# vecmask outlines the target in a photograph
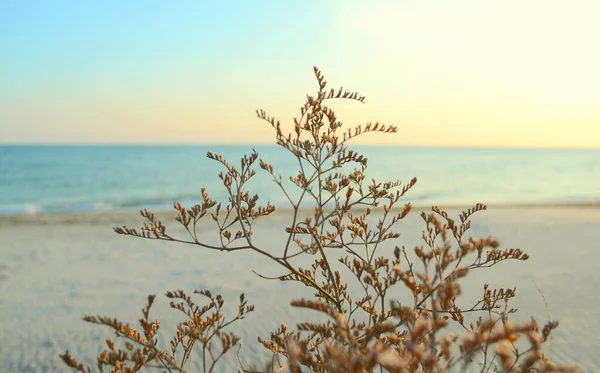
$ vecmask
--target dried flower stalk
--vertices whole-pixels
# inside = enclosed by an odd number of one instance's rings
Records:
[[[303,369],[313,372],[451,372],[475,366],[482,372],[575,372],[576,367],[553,364],[545,357],[541,348],[558,324],[552,321],[541,328],[533,321],[515,325],[507,319],[516,311],[508,306],[517,289],[491,289],[484,284],[482,297],[473,304],[465,306],[457,302],[462,290],[459,281],[473,271],[491,267],[505,261],[525,261],[529,257],[519,249],[501,249],[498,241],[491,237],[475,238],[467,236],[473,215],[487,208],[480,203],[454,218],[439,207],[420,213],[425,225],[422,235],[423,244],[411,251],[396,245],[390,258],[379,255],[381,247],[399,240],[398,225],[412,209],[411,203],[402,204],[400,200],[416,183],[416,177],[405,184],[395,180],[382,182],[364,180],[368,159],[347,147],[350,140],[370,132],[396,133],[397,127],[373,123],[344,130],[334,111],[325,104],[338,98],[364,103],[364,97],[353,91],[327,89],[327,81],[315,66],[314,71],[319,89],[313,97],[309,95],[294,123],[293,132],[285,134],[279,121],[260,109],[256,115],[274,128],[277,143],[297,160],[298,172],[288,178],[301,193],[294,199],[274,169],[254,151],[242,158],[238,168],[216,153],[207,153],[208,158],[219,163],[224,170],[218,175],[228,195],[228,201],[215,202],[203,188],[203,201],[189,209],[175,202],[176,220],[188,233],[188,238],[176,238],[167,233],[167,227],[148,210],[140,211],[145,222],[140,230],[120,227],[114,229],[117,234],[197,245],[210,250],[232,251],[249,250],[270,259],[285,270],[276,280],[297,282],[314,290],[314,298],[294,300],[291,305],[326,314],[326,323],[300,322],[293,331],[284,324],[267,338],[258,341],[273,354],[273,359],[264,369],[239,367],[245,372],[299,372]],[[150,296],[140,321],[141,333],[115,319],[85,316],[85,321],[110,327],[126,341],[124,349],[117,349],[112,341],[107,341],[108,349],[98,357],[98,371],[109,366],[111,372],[137,372],[143,367],[155,367],[171,372],[184,371],[194,349],[199,350],[204,372],[212,372],[220,358],[238,344],[239,338],[223,330],[253,310],[241,295],[238,316],[226,322],[222,313],[223,299],[205,290],[195,291],[207,298],[208,304],[200,307],[182,290],[165,294],[171,299],[171,307],[182,312],[186,319],[178,325],[170,350],[159,349],[155,336],[160,324],[147,316],[155,296]],[[275,212],[275,205],[259,205],[259,198],[245,188],[256,172],[257,164],[262,171],[268,173],[286,197],[293,213],[291,221],[285,228],[287,238],[280,252],[273,253],[253,241],[253,227],[258,219]],[[212,219],[218,230],[219,245],[211,245],[198,240],[198,224],[201,219]],[[81,372],[91,372],[67,353],[61,356],[67,365]],[[303,255],[314,255],[314,263],[308,268],[297,266],[296,259]],[[309,201],[313,207],[312,213],[302,217],[300,206]],[[450,322],[464,330],[463,335],[447,332]],[[403,305],[397,300],[403,290],[413,301]],[[358,298],[351,292],[351,284],[362,293]],[[335,259],[343,266],[340,272],[332,264]],[[519,348],[519,340],[529,347]]]

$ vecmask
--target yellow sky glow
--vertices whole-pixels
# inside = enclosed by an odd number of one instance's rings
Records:
[[[167,55],[171,60],[155,62],[157,68],[135,79],[130,76],[99,78],[83,75],[67,86],[57,77],[56,93],[8,97],[0,115],[0,137],[13,141],[152,143],[272,143],[272,130],[255,118],[254,109],[263,108],[289,125],[308,92],[314,92],[316,86],[312,71],[313,64],[320,67],[331,86],[355,89],[367,96],[366,105],[343,103],[332,105],[348,126],[375,120],[399,126],[400,134],[387,136],[370,135],[357,139],[357,143],[389,145],[600,148],[600,50],[597,46],[600,33],[600,0],[561,1],[521,0],[486,1],[480,0],[387,1],[344,1],[336,2],[327,23],[302,29],[297,27],[310,20],[310,12],[304,15],[284,14],[291,19],[267,25],[265,34],[235,47],[222,41],[222,50],[204,53],[199,49],[195,61],[191,52]],[[257,23],[275,22],[282,14],[269,14]],[[293,21],[294,28],[281,28]]]

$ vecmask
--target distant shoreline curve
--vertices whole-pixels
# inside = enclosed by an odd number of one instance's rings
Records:
[[[26,214],[0,214],[0,226],[9,225],[34,224],[64,224],[87,223],[106,223],[110,225],[120,225],[124,223],[129,224],[136,221],[141,222],[140,210],[113,210],[109,211],[46,212],[41,212]],[[533,209],[537,210],[544,209],[600,209],[600,200],[590,202],[544,203],[514,204],[486,204],[489,210],[516,210],[520,211]],[[163,209],[155,210],[149,209],[160,220],[166,223],[173,220],[177,213],[174,209],[167,210]],[[264,221],[283,216],[291,216],[294,211],[290,208],[279,208],[273,215],[259,219]],[[439,207],[450,212],[464,211],[475,206],[473,205],[436,205]],[[432,205],[417,204],[412,206],[412,213],[431,210]],[[299,210],[304,217],[313,210],[307,207],[301,207]],[[403,204],[399,203],[392,211],[401,211]],[[366,211],[366,207],[354,208],[354,212]],[[382,207],[372,208],[373,212],[382,211]],[[209,215],[205,220],[211,220]]]

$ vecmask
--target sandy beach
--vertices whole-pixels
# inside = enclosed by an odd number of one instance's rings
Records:
[[[280,270],[266,259],[249,252],[227,253],[207,250],[200,247],[120,236],[112,232],[112,227],[124,225],[138,228],[142,220],[137,213],[98,212],[0,216],[0,372],[69,372],[57,356],[66,350],[90,365],[102,346],[103,340],[112,334],[106,329],[87,324],[80,319],[85,314],[109,315],[135,324],[148,294],[158,294],[154,317],[160,319],[163,331],[158,335],[165,347],[180,315],[168,308],[166,290],[207,288],[223,295],[231,311],[235,311],[238,294],[244,292],[257,309],[233,329],[243,340],[242,357],[246,363],[259,362],[266,356],[256,341],[258,335],[265,337],[282,322],[292,323],[299,314],[289,306],[290,299],[310,294],[297,284],[263,280],[253,274],[252,269],[271,276],[282,274]],[[504,263],[490,270],[472,274],[463,285],[465,296],[478,297],[484,281],[493,286],[517,286],[517,296],[513,306],[520,310],[512,320],[525,321],[534,315],[542,324],[550,316],[561,323],[546,351],[554,360],[577,362],[588,372],[600,371],[597,353],[600,349],[597,322],[600,317],[600,304],[596,296],[600,284],[597,255],[600,251],[600,207],[591,205],[574,206],[491,207],[473,217],[472,236],[492,235],[500,239],[504,247],[520,247],[532,257],[526,262]],[[282,226],[289,218],[289,212],[281,212],[258,223],[255,232],[256,243],[274,253],[279,252],[276,243],[283,237]],[[401,238],[381,250],[391,250],[394,244],[411,247],[418,243],[423,225],[416,208],[400,226]],[[231,354],[219,368],[227,372],[237,366],[235,354]],[[176,227],[171,212],[157,213],[171,227]],[[214,240],[214,231],[207,229],[202,237]],[[452,208],[451,213],[457,216],[460,211]]]

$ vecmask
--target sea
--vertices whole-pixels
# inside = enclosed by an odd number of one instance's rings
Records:
[[[215,201],[227,201],[228,195],[218,175],[225,170],[223,165],[207,157],[207,152],[217,153],[239,169],[241,157],[256,150],[260,158],[273,166],[275,174],[281,177],[291,195],[298,195],[298,188],[289,182],[289,177],[297,175],[299,167],[295,157],[280,146],[222,145],[2,145],[0,149],[0,214],[30,214],[64,212],[125,211],[145,208],[157,210],[171,209],[175,200],[187,206],[201,201],[203,187]],[[408,182],[415,176],[419,181],[403,198],[416,206],[468,206],[479,202],[496,205],[594,204],[600,202],[600,150],[400,147],[382,146],[356,146],[351,148],[368,158],[367,180]],[[250,195],[258,194],[260,203],[270,202],[278,208],[290,207],[287,198],[270,175],[260,168],[257,160],[254,166],[257,172],[247,185]]]

